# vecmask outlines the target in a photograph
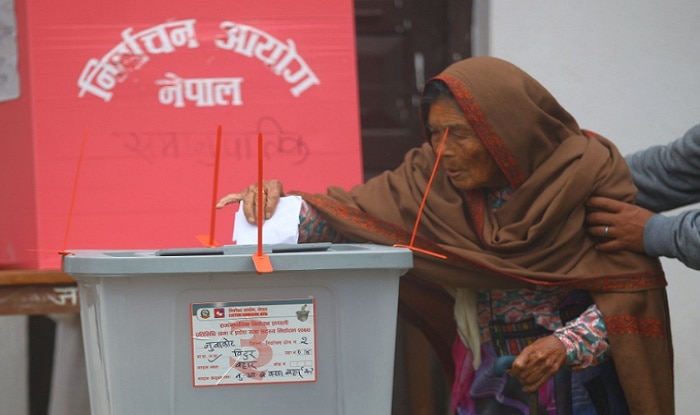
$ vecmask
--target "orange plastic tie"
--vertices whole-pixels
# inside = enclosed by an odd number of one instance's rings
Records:
[[[400,244],[394,244],[393,247],[406,248],[407,248],[415,252],[420,252],[429,255],[437,257],[443,259],[447,259],[447,256],[435,252],[412,246]]]
[[[421,202],[411,237],[410,242],[408,246],[404,245],[396,244],[393,246],[400,247],[405,247],[414,251],[420,252],[442,258],[446,260],[446,256],[441,254],[415,247],[414,244],[418,229],[418,228],[431,186],[435,176],[443,151],[445,142],[449,132],[449,128],[446,128],[440,143],[436,157],[436,160],[428,183],[426,187],[425,193]]]
[[[197,238],[202,244],[208,247],[215,247],[220,245],[214,240],[216,219],[216,209],[218,189],[219,170],[221,150],[222,134],[222,128],[219,124],[217,131],[215,150],[215,157],[213,181],[213,190],[210,217],[210,229],[208,235],[198,235]]]
[[[257,204],[258,243],[257,252],[253,257],[253,261],[256,269],[259,274],[272,272],[273,268],[268,255],[263,252],[263,226],[265,218],[264,217],[264,199],[263,166],[263,138],[262,133],[258,133],[258,181]]]
[[[84,153],[88,136],[88,131],[86,127],[82,142],[77,164],[76,172],[74,180],[68,216],[65,234],[62,249],[58,253],[61,255],[73,254],[66,250],[68,241],[69,233],[75,202],[81,167],[83,162]]]

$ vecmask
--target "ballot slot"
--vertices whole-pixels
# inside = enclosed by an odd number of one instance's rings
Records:
[[[192,256],[225,255],[250,254],[255,252],[257,248],[255,245],[228,245],[221,247],[200,247],[168,248],[159,250],[154,253],[155,256]],[[326,251],[331,247],[332,243],[328,242],[322,242],[318,243],[286,244],[277,244],[263,245],[263,252],[268,253],[280,253],[311,252]]]

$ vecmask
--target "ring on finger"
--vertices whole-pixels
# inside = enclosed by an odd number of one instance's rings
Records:
[[[604,229],[604,236],[606,239],[609,235],[609,226],[605,226]]]

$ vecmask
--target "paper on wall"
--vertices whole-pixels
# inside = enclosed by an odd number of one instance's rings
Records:
[[[18,51],[17,53],[16,25],[16,21],[14,9],[14,0],[0,0],[0,102],[15,99],[19,97],[19,77],[17,67]]]
[[[264,222],[262,236],[263,244],[275,244],[279,243],[294,244],[298,243],[299,232],[298,228],[299,222],[299,216],[302,200],[300,196],[288,196],[281,198],[273,216]],[[235,215],[234,224],[233,241],[238,245],[258,244],[258,230],[257,225],[252,225],[246,221],[243,211],[243,202],[241,202],[238,210]]]

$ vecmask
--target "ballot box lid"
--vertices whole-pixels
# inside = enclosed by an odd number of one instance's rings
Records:
[[[73,251],[63,257],[62,268],[65,273],[79,280],[83,277],[115,277],[147,274],[152,275],[166,275],[200,273],[205,272],[210,273],[257,272],[252,257],[259,254],[257,245],[228,245],[223,247],[171,248],[156,250],[79,250]],[[274,271],[332,270],[337,269],[409,269],[413,266],[412,255],[410,249],[373,244],[346,244],[313,243],[309,244],[274,244],[262,246],[262,254],[268,256]]]

